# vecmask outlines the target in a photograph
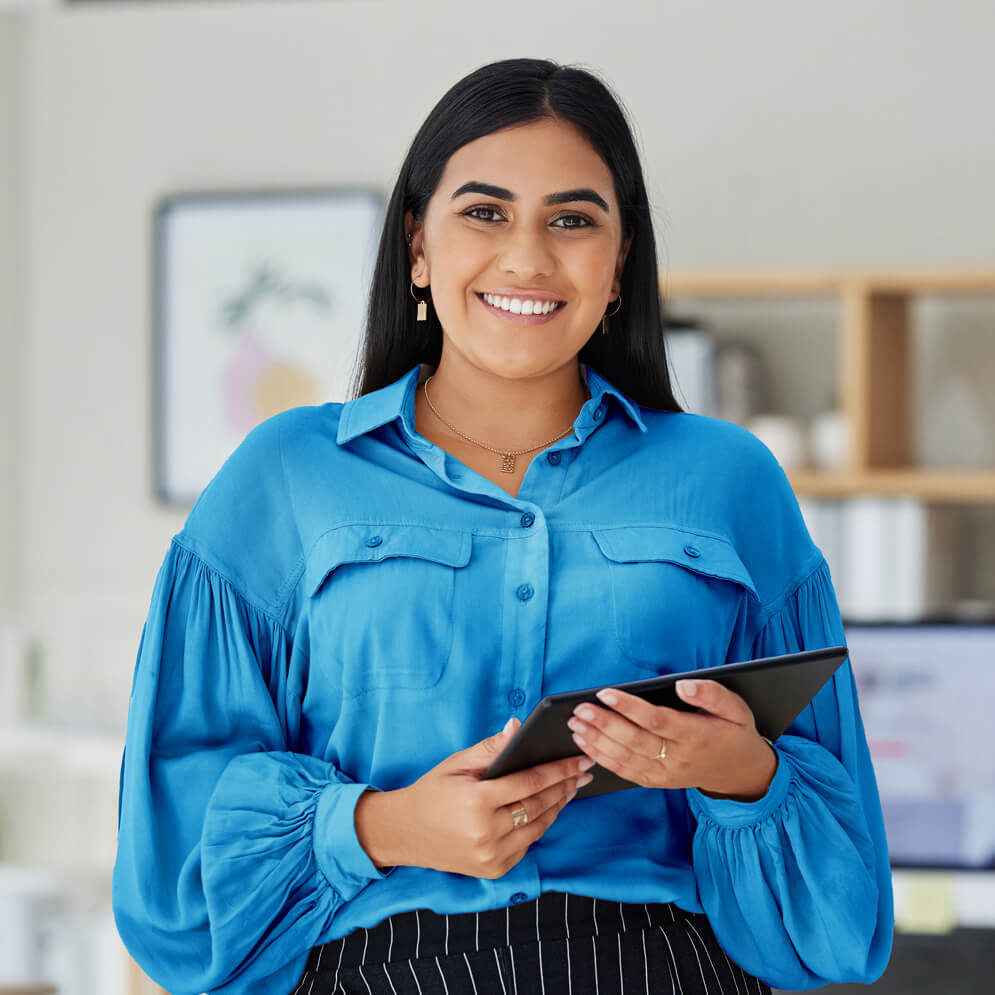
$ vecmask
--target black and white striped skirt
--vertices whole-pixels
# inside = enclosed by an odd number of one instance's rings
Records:
[[[719,945],[704,914],[690,913],[670,903],[628,903],[550,891],[533,900],[476,913],[439,914],[425,908],[392,915],[373,926],[358,928],[344,937],[312,948],[304,973],[291,995],[556,995],[647,995],[664,992],[673,995],[770,995],[771,987],[734,965]]]

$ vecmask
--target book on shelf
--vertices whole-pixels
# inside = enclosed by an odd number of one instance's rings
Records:
[[[929,504],[915,497],[881,497],[864,495],[841,501],[803,497],[798,501],[811,537],[826,557],[843,618],[853,621],[885,621],[910,622],[948,615],[955,597],[958,563],[957,523],[954,508]]]

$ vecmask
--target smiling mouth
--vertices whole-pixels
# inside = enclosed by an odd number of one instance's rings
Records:
[[[491,307],[512,314],[528,316],[544,316],[555,312],[566,306],[566,301],[542,301],[481,293],[477,293],[478,298]]]

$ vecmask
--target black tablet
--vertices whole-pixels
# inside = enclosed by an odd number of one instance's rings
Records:
[[[567,722],[578,703],[587,702],[607,708],[595,695],[603,687],[615,687],[653,703],[685,711],[699,711],[679,697],[674,686],[679,679],[713,679],[743,697],[753,712],[758,732],[773,741],[778,738],[847,658],[847,646],[841,646],[810,650],[622,683],[546,695],[536,706],[483,776],[489,779],[562,758],[581,755]],[[577,798],[638,786],[595,763],[589,771],[594,780],[577,790]]]

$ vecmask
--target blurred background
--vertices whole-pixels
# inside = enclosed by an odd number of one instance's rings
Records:
[[[333,0],[254,2],[0,2],[0,922],[0,992],[133,993],[158,990],[125,955],[108,903],[116,834],[118,777],[131,678],[156,572],[194,497],[252,425],[288,406],[344,399],[359,339],[365,285],[384,201],[415,130],[445,90],[468,71],[501,57],[546,57],[595,69],[621,95],[636,131],[654,211],[677,389],[689,410],[737,421],[759,435],[789,473],[814,539],[827,555],[837,588],[886,814],[899,923],[894,956],[877,992],[989,992],[995,921],[995,469],[995,131],[993,121],[995,6],[988,0],[602,2]]]

